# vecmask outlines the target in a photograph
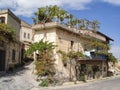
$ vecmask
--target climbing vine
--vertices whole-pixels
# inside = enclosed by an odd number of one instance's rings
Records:
[[[71,51],[67,53],[63,51],[59,50],[56,52],[59,53],[63,56],[61,57],[64,64],[65,64],[71,59],[76,59],[85,58],[84,54],[81,52],[77,52]]]
[[[2,41],[7,39],[8,40],[12,42],[15,42],[15,30],[8,26],[8,25],[1,23],[0,24],[0,40]]]

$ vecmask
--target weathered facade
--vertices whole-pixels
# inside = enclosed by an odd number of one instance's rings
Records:
[[[29,47],[29,44],[30,46],[33,41],[33,32],[31,28],[31,25],[30,25],[24,21],[22,20],[21,19],[21,23],[20,36],[20,41],[24,44],[24,48],[26,51]]]
[[[9,68],[13,68],[15,66],[13,65],[20,64],[21,62],[21,43],[19,42],[20,34],[19,35],[20,31],[20,27],[21,27],[20,23],[21,23],[20,19],[15,16],[10,10],[6,9],[7,10],[2,10],[0,11],[0,15],[1,23],[5,23],[6,24],[10,27],[16,31],[16,37],[15,35],[16,40],[17,41],[13,43],[13,42],[5,40],[2,42],[0,42],[1,43],[0,50],[1,55],[0,57],[2,58],[0,63],[1,63],[0,67],[0,71],[5,71],[9,69]]]
[[[5,10],[1,10],[0,13],[0,23],[4,23],[8,25],[10,27],[16,31],[16,35],[15,37],[16,41],[15,43],[8,41],[4,41],[3,45],[4,44],[5,45],[1,46],[0,47],[0,51],[2,59],[2,61],[0,62],[2,62],[0,66],[1,66],[0,69],[1,69],[0,71],[5,71],[9,69],[9,68],[13,68],[16,64],[21,64],[22,60],[25,58],[24,54],[25,52],[29,47],[33,40],[33,34],[34,34],[32,30],[31,25],[30,25],[24,21],[20,19],[13,13],[8,9],[3,9]],[[2,41],[1,44],[2,45]]]
[[[22,20],[21,21],[20,37],[20,41],[22,44],[21,57],[22,60],[24,60],[26,56],[25,57],[25,52],[29,47],[33,41],[33,34],[34,34],[32,29],[31,26],[32,25],[30,25],[24,21]]]
[[[100,42],[108,44],[111,39],[112,41],[112,39],[101,33],[97,31],[98,32],[94,32],[89,30],[79,30],[65,26],[55,22],[50,22],[52,23],[41,24],[37,24],[32,26],[32,28],[34,31],[34,42],[37,42],[41,40],[42,39],[47,41],[54,42],[55,46],[56,44],[57,46],[54,50],[54,56],[56,60],[55,62],[57,71],[59,72],[59,76],[60,75],[67,78],[74,79],[72,80],[77,79],[84,71],[84,75],[85,73],[87,79],[91,79],[91,78],[107,76],[107,62],[106,58],[102,58],[101,56],[97,56],[93,55],[94,57],[88,59],[88,58],[74,60],[70,60],[67,64],[67,65],[64,66],[63,62],[59,53],[56,53],[60,50],[63,51],[67,53],[71,51],[74,52],[80,52],[84,53],[85,51],[83,50],[88,49],[89,49],[88,45],[90,41],[95,39],[96,40],[100,41]],[[100,70],[93,72],[94,70],[92,69],[96,68]],[[83,68],[85,69],[82,69]],[[95,75],[97,76],[94,76]]]

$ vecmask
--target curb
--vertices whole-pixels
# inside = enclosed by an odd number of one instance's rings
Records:
[[[120,75],[114,75],[116,76],[107,77],[96,79],[88,80],[85,82],[81,81],[71,82],[66,82],[61,85],[62,86],[67,86],[76,85],[83,84],[87,84],[91,82],[95,82],[99,81],[112,79],[120,77]]]
[[[88,82],[86,83],[93,82],[99,81],[112,79],[120,77],[120,75],[116,75],[114,76],[106,77],[98,79],[89,80],[85,81]]]

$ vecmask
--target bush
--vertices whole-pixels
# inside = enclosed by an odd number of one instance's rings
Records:
[[[47,78],[42,77],[45,79],[41,79],[41,83],[38,85],[44,87],[53,86],[57,85],[58,81],[59,80],[57,80],[52,76],[47,76]]]
[[[47,80],[42,80],[42,82],[38,85],[44,87],[48,87],[49,84]]]
[[[80,74],[79,80],[81,81],[85,81],[83,82],[87,81],[85,79],[85,74]]]

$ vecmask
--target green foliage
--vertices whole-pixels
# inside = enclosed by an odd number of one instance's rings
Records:
[[[117,62],[117,58],[111,53],[105,52],[101,51],[103,52],[99,51],[94,53],[101,55],[106,55],[107,56],[107,60],[110,62],[114,62],[113,63]]]
[[[65,17],[66,11],[62,9],[60,9],[57,5],[51,6],[52,5],[49,6],[38,8],[38,10],[35,14],[36,18],[33,18],[35,25],[37,23],[41,23],[52,22],[53,20],[53,19],[57,18],[58,19],[59,18],[58,22],[59,20],[62,21],[64,20],[64,15]],[[38,18],[38,22],[37,20]]]
[[[48,78],[42,79],[41,80],[41,81],[39,85],[39,86],[46,87],[51,86],[55,86],[58,82],[58,80],[57,80],[51,76],[46,77]]]
[[[75,59],[84,58],[85,57],[83,53],[79,52],[73,52],[73,51],[66,53],[63,51],[59,50],[58,53],[60,53],[62,55],[62,59],[64,64],[66,63],[71,59]]]
[[[75,59],[84,58],[85,57],[83,53],[79,52],[72,52],[72,51],[68,53],[69,58],[70,58],[73,59],[71,58]]]
[[[99,24],[101,24],[96,20],[94,20],[92,24],[93,31],[95,31],[95,32],[100,28]]]
[[[107,60],[110,62],[114,62],[113,63],[117,62],[117,58],[111,53],[100,51],[94,53],[101,55],[106,55],[107,56]]]
[[[49,84],[47,80],[42,80],[42,82],[38,85],[44,87],[48,87]]]
[[[94,31],[98,30],[99,26],[100,23],[96,20],[92,21],[92,22],[85,19],[82,19],[80,20],[74,17],[73,15],[62,9],[56,5],[51,6],[51,5],[49,6],[38,8],[38,11],[34,13],[35,17],[34,19],[33,17],[33,20],[35,24],[42,23],[42,24],[45,23],[49,22],[53,22],[57,20],[57,22],[62,23],[62,24],[70,26],[72,28],[76,28],[77,26],[77,29],[90,29]]]
[[[1,23],[0,24],[0,38],[1,40],[6,39],[7,39],[12,42],[15,42],[15,30],[8,26],[8,25]]]
[[[53,42],[44,41],[46,42],[42,41],[44,40],[39,40],[41,41],[31,44],[30,46],[26,53],[28,55],[30,55],[34,53],[32,52],[38,51],[39,55],[40,54],[46,51],[51,52],[52,52],[52,50],[57,46],[53,45]]]
[[[42,54],[38,56],[38,58],[35,63],[35,66],[37,67],[35,67],[37,71],[36,74],[40,76],[53,75],[55,74],[54,62],[54,58],[53,60],[52,55],[49,54],[51,53],[45,52],[47,53],[42,53]]]
[[[107,44],[96,40],[91,42],[90,41],[89,47],[91,48],[104,50],[105,51],[110,49],[110,46]]]
[[[111,53],[108,53],[108,59],[107,57],[108,61],[109,61],[114,63],[118,61],[117,60],[115,56]]]
[[[79,81],[83,81],[86,82],[85,78],[85,74],[80,74],[79,79]]]
[[[59,53],[62,55],[62,60],[64,64],[68,62],[69,58],[67,54],[68,53],[66,53],[63,51],[60,50],[56,52]]]
[[[53,49],[55,48],[55,44],[54,46],[52,42],[50,42],[41,40],[41,41],[34,43],[30,46],[26,53],[28,55],[30,55],[34,52],[38,51],[36,63],[35,61],[36,68],[35,66],[37,72],[36,73],[39,77],[39,75],[43,76],[47,75],[51,75],[55,74],[54,64],[53,53]]]

